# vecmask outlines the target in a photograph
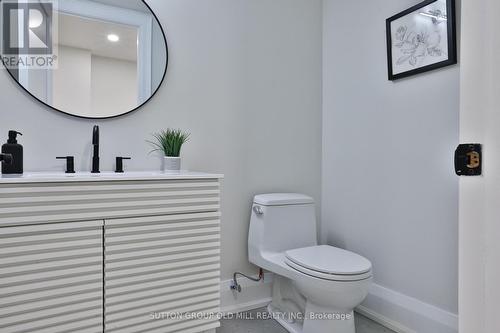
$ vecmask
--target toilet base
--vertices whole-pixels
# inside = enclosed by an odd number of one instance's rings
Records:
[[[298,321],[292,322],[286,320],[277,309],[273,309],[271,304],[267,306],[267,310],[278,323],[290,333],[355,333],[355,327],[354,312],[349,313],[347,314],[341,311],[336,311],[330,310],[325,314],[325,307],[317,306],[309,302],[306,307],[306,318],[303,323]],[[317,319],[318,314],[332,316],[325,319]],[[341,318],[337,318],[338,315],[345,315]]]

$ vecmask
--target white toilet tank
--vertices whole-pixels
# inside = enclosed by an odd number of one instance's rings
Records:
[[[314,200],[306,195],[290,193],[277,193],[275,194],[263,194],[255,196],[252,208],[248,242],[249,258],[252,263],[259,265],[263,253],[278,252],[283,252],[287,250],[317,245],[316,220]]]

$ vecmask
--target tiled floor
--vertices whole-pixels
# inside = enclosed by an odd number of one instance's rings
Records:
[[[287,331],[280,326],[275,320],[259,320],[227,319],[222,321],[221,327],[217,331],[217,333],[287,333]],[[355,315],[356,323],[356,333],[394,333],[394,332],[358,314]],[[253,315],[259,311],[267,311],[264,309],[252,310]],[[253,316],[254,319],[257,316]]]

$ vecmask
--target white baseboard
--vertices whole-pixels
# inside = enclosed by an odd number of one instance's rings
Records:
[[[362,305],[359,305],[355,310],[355,312],[360,314],[364,316],[397,333],[417,333],[417,332],[400,324],[400,323],[386,317],[374,311],[369,309]]]
[[[355,311],[382,325],[398,333],[458,333],[458,316],[454,314],[406,295],[397,292],[373,283],[365,301]],[[264,307],[272,301],[272,273],[265,273],[264,282],[256,282],[241,278],[237,280],[243,288],[241,293],[229,289],[233,280],[221,281],[221,313],[236,313]]]
[[[379,323],[399,333],[458,333],[458,316],[454,314],[406,295],[397,292],[373,283],[368,296],[361,306],[357,308],[358,312]]]
[[[272,301],[272,282],[273,278],[271,273],[265,273],[264,277],[264,281],[256,282],[240,277],[238,279],[238,283],[241,285],[242,289],[241,293],[230,289],[233,280],[226,280],[221,282],[221,313],[235,313],[247,311],[267,306]]]

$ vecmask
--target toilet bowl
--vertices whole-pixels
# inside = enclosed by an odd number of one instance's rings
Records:
[[[315,210],[313,198],[300,194],[266,194],[254,196],[248,243],[249,251],[249,258],[252,263],[276,274],[273,287],[273,300],[268,309],[282,326],[290,332],[295,333],[355,333],[354,315],[353,309],[361,303],[367,295],[372,279],[372,266],[369,260],[355,253],[331,246],[317,244]]]

